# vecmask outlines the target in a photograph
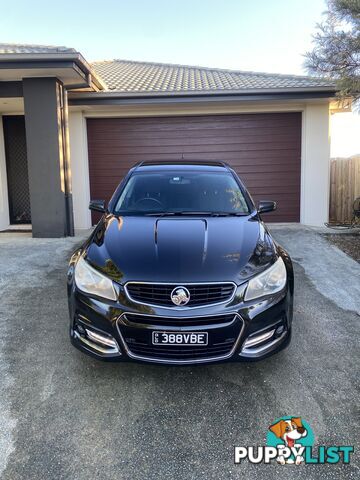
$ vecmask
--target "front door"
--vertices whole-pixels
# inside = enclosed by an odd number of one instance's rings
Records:
[[[25,120],[24,116],[17,116],[3,116],[3,123],[6,161],[10,223],[13,224],[27,224],[31,223],[30,201],[28,171],[26,142],[25,129]]]

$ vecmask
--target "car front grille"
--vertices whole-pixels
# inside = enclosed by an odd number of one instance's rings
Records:
[[[232,282],[200,284],[165,284],[129,282],[126,285],[127,294],[131,300],[144,304],[150,304],[155,306],[176,307],[171,299],[171,294],[175,287],[180,286],[186,287],[190,294],[190,299],[185,307],[191,307],[211,305],[228,301],[234,296],[235,286]]]
[[[195,326],[220,325],[231,324],[235,318],[235,314],[229,314],[209,316],[183,317],[174,317],[156,316],[139,314],[129,313],[123,314],[123,320],[129,325],[133,324],[142,325],[150,325],[157,326],[155,325],[168,326]]]
[[[128,355],[138,359],[173,363],[192,362],[224,359],[230,356],[235,349],[240,338],[242,329],[244,325],[242,318],[235,313],[205,316],[160,316],[125,312],[117,319],[117,327],[124,347]],[[208,343],[203,345],[175,345],[153,344],[153,332],[208,332]]]
[[[152,358],[168,360],[185,360],[209,358],[222,356],[226,356],[230,353],[236,339],[229,339],[229,340],[208,346],[200,346],[196,347],[182,346],[172,347],[148,345],[149,344],[138,342],[133,342],[127,346],[133,354],[138,356]]]

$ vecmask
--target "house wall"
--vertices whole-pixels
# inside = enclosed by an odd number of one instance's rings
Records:
[[[6,169],[5,148],[4,143],[3,124],[2,117],[0,114],[0,230],[6,230],[9,226],[9,208],[8,199],[7,178]]]
[[[69,115],[70,153],[70,157],[72,178],[72,191],[73,205],[74,223],[75,229],[88,229],[91,225],[91,215],[88,208],[90,199],[89,178],[88,158],[86,120],[82,112],[71,112]]]
[[[302,170],[301,193],[301,223],[314,226],[323,226],[328,221],[329,211],[330,167],[329,107],[329,105],[307,105],[303,113],[302,142]]]
[[[329,203],[329,153],[329,102],[315,102],[311,103],[267,104],[257,106],[232,103],[232,104],[193,105],[141,106],[108,107],[104,110],[70,111],[69,119],[74,213],[75,228],[80,229],[88,228],[92,225],[88,205],[90,198],[86,122],[86,117],[116,117],[147,116],[212,114],[302,111],[302,156],[301,189],[301,204],[300,221],[305,225],[322,226],[328,219]]]

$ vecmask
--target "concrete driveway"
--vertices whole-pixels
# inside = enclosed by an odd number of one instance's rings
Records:
[[[296,292],[293,342],[289,348],[276,356],[259,363],[174,368],[133,364],[110,364],[98,362],[76,351],[69,343],[65,279],[67,258],[79,239],[42,240],[0,233],[0,326],[0,476],[1,480],[84,479],[199,479],[359,478],[359,464],[356,452],[350,465],[294,466],[233,464],[233,446],[264,444],[267,428],[276,418],[285,415],[302,416],[312,427],[319,445],[359,445],[359,376],[360,266],[310,229],[277,227],[273,230],[275,236],[291,253],[295,262]]]

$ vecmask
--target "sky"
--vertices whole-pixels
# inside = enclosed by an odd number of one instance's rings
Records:
[[[224,68],[299,74],[305,73],[302,66],[304,52],[311,47],[311,36],[326,7],[325,0],[166,0],[107,0],[103,1],[63,0],[60,4],[47,0],[17,0],[11,3],[7,0],[0,0],[1,12],[0,22],[1,42],[16,43],[31,43],[61,45],[76,48],[90,61],[116,58],[164,62]]]
[[[305,74],[303,54],[312,47],[312,39],[317,23],[323,20],[323,13],[326,9],[326,0],[107,0],[62,0],[61,4],[47,0],[0,0],[0,42],[57,45],[72,47],[81,52],[88,61],[112,59],[123,59],[161,62],[276,73]],[[360,116],[356,114],[337,114],[332,117],[332,139],[331,156],[345,156],[360,153]]]
[[[331,116],[331,128],[330,132],[331,136],[331,153],[330,151],[331,158],[340,157],[348,157],[356,154],[360,154],[360,113],[338,113]]]

